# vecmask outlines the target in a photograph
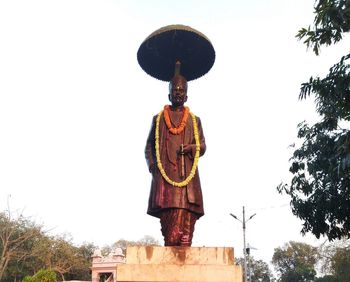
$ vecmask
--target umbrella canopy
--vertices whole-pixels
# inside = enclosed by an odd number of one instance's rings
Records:
[[[213,65],[215,60],[215,51],[210,41],[205,35],[194,29],[188,26],[180,25],[168,25],[157,30],[147,37],[141,45],[137,53],[137,58],[140,65],[144,71],[153,77],[165,81],[169,81],[174,77],[175,66],[176,62],[180,62],[181,66],[180,72],[188,81],[196,79],[207,73]]]

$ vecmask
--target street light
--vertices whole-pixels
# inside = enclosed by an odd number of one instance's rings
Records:
[[[244,282],[248,282],[247,277],[247,261],[246,256],[247,252],[246,247],[246,240],[245,235],[246,223],[256,215],[256,213],[255,213],[248,218],[248,220],[245,220],[245,208],[243,205],[243,220],[241,220],[235,215],[231,213],[230,214],[231,216],[242,223],[243,229],[243,234],[244,252],[243,250],[244,256],[244,278],[245,276]]]

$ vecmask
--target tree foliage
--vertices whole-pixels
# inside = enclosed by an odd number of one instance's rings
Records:
[[[31,254],[31,249],[34,242],[37,236],[41,235],[41,227],[37,225],[33,222],[21,215],[16,218],[12,218],[10,213],[1,212],[0,215],[0,281],[3,281],[5,275],[9,265],[14,261],[21,265]]]
[[[67,235],[50,235],[44,231],[42,226],[27,218],[22,215],[11,217],[11,213],[7,212],[0,212],[0,281],[4,282],[23,281],[28,282],[45,281],[50,282],[54,280],[45,280],[45,277],[52,277],[51,272],[61,280],[82,280],[87,281],[91,280],[91,258],[94,252],[97,247],[91,243],[85,243],[79,246],[73,244],[72,239]],[[107,255],[116,247],[121,247],[125,250],[127,246],[136,245],[159,245],[159,242],[151,236],[147,235],[137,241],[130,241],[122,239],[110,246],[105,246],[101,253]]]
[[[143,237],[138,241],[137,242],[138,245],[145,246],[160,246],[160,243],[153,237],[149,235],[146,235]]]
[[[324,245],[320,247],[320,251],[322,259],[322,271],[331,275],[327,275],[335,281],[350,281],[350,240],[342,240],[338,241],[329,243],[331,244]]]
[[[307,244],[291,241],[281,247],[276,248],[273,255],[272,262],[279,275],[279,281],[284,282],[300,282],[304,281],[327,282],[341,282],[350,281],[350,240],[338,240],[327,243],[325,242],[318,247],[314,247]],[[316,273],[315,268],[317,264],[319,271],[318,275],[324,274],[322,277],[316,277]]]
[[[107,254],[113,249],[114,249],[117,247],[121,248],[125,254],[125,251],[128,246],[160,246],[160,243],[153,237],[149,235],[146,235],[137,241],[133,241],[122,239],[120,239],[110,246],[106,246],[101,250],[102,254],[106,255]]]
[[[301,147],[296,149],[291,159],[290,172],[294,175],[290,184],[281,184],[278,188],[279,192],[286,192],[291,198],[291,205],[293,213],[303,221],[302,233],[311,232],[318,238],[322,235],[327,236],[330,240],[339,239],[344,236],[350,237],[350,64],[350,54],[342,57],[340,61],[332,67],[325,78],[311,77],[308,82],[301,85],[300,99],[304,99],[311,95],[315,95],[316,109],[322,120],[311,126],[304,122],[299,124],[298,136],[302,141]],[[317,0],[315,6],[315,15],[314,26],[307,29],[301,29],[297,36],[304,39],[308,47],[313,47],[314,52],[318,54],[321,45],[330,45],[342,40],[343,34],[350,31],[350,1],[338,0]]]
[[[49,269],[40,269],[35,275],[31,276],[26,276],[23,280],[22,282],[56,282],[57,280],[56,275],[54,271]]]
[[[249,282],[267,282],[274,281],[274,278],[272,273],[267,263],[262,260],[255,260],[254,257],[250,256],[247,262],[248,266],[249,266],[250,278]],[[236,261],[238,264],[242,266],[244,273],[244,262],[243,258],[237,258]]]
[[[281,282],[304,282],[313,281],[316,275],[315,266],[318,257],[318,253],[317,248],[307,244],[298,242],[290,241],[282,247],[275,248],[272,260],[273,265],[274,265],[277,272],[279,273],[279,277]]]
[[[329,45],[339,42],[343,37],[343,33],[350,32],[350,5],[348,0],[317,0],[315,6],[315,14],[314,25],[307,28],[301,28],[296,36],[300,39],[304,39],[304,43],[309,47],[312,47],[314,52],[318,55],[319,51],[321,45]]]
[[[75,262],[69,272],[65,275],[66,280],[80,280],[87,281],[91,280],[91,275],[90,271],[91,263],[91,258],[93,254],[96,247],[94,244],[90,243],[84,243],[78,247],[76,247],[76,264]]]
[[[42,269],[49,269],[57,274],[61,280],[71,279],[86,280],[90,280],[91,255],[96,247],[92,244],[86,243],[80,246],[75,246],[67,236],[49,236],[43,231],[41,226],[30,220],[22,215],[12,218],[8,212],[6,213],[0,213],[0,280],[5,282],[20,281],[26,276],[33,278],[35,273],[43,273]]]
[[[315,279],[315,282],[342,282],[340,281],[335,277],[332,275],[325,275],[327,276],[320,277]]]
[[[75,246],[67,236],[43,236],[35,242],[32,251],[33,272],[37,271],[41,268],[48,268],[56,272],[63,281],[69,277],[71,279],[83,279],[89,278],[89,268],[91,265],[91,258],[94,248],[90,244],[90,250],[86,250],[84,246],[79,247]]]

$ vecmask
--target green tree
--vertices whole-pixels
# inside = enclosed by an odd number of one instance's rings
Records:
[[[24,282],[57,282],[56,275],[54,271],[49,269],[40,269],[35,275],[31,276],[27,276],[21,281]]]
[[[250,264],[251,272],[250,270],[251,276],[251,282],[267,282],[274,281],[272,273],[267,263],[261,260],[254,260],[251,256],[248,262]]]
[[[323,272],[330,274],[335,280],[340,281],[350,281],[350,240],[342,240],[340,241],[332,242],[329,244],[320,247],[320,252],[323,259],[322,268]]]
[[[35,242],[32,252],[33,272],[37,271],[41,268],[47,268],[51,269],[57,273],[64,282],[69,276],[69,279],[84,279],[89,280],[90,276],[91,256],[95,247],[91,244],[86,244],[80,247],[75,246],[67,236],[62,235],[60,236],[44,236]]]
[[[332,259],[332,269],[334,273],[334,276],[340,281],[350,281],[350,249],[348,248],[341,248],[337,249]]]
[[[318,278],[315,279],[315,282],[342,282],[335,277],[336,276],[330,275],[325,275],[325,276]]]
[[[296,149],[291,159],[290,171],[293,176],[290,184],[281,184],[278,188],[279,192],[286,192],[291,198],[291,205],[293,213],[303,221],[302,233],[311,232],[318,238],[323,234],[331,240],[345,236],[350,238],[350,92],[350,54],[346,54],[332,67],[325,78],[311,77],[308,82],[302,84],[299,99],[305,99],[313,93],[316,103],[316,110],[322,120],[311,126],[304,122],[299,124],[298,136],[302,141],[301,147]],[[315,5],[315,17],[313,26],[301,29],[296,37],[300,39],[318,55],[320,46],[333,44],[341,40],[344,34],[350,31],[350,0],[316,0]]]
[[[275,248],[272,260],[272,262],[276,270],[279,274],[279,278],[281,282],[306,282],[313,281],[316,275],[315,266],[318,257],[318,253],[317,248],[307,244],[298,242],[290,241],[282,247]]]
[[[77,246],[76,253],[77,259],[70,271],[65,275],[66,280],[80,280],[87,281],[91,280],[91,273],[90,269],[91,265],[91,257],[93,254],[96,247],[94,244],[90,243],[85,243],[78,247]]]
[[[50,269],[58,274],[62,280],[66,279],[87,280],[91,279],[90,269],[91,263],[91,255],[96,247],[90,243],[86,243],[79,247],[74,245],[67,236],[48,236],[42,229],[42,227],[22,215],[12,218],[9,212],[0,214],[0,281],[7,282],[20,281],[26,276],[30,277],[34,274],[40,272],[40,269]]]
[[[41,226],[38,225],[21,215],[13,219],[10,212],[1,212],[0,215],[0,281],[6,281],[8,276],[13,272],[16,273],[15,267],[23,267],[23,262],[30,257],[33,244],[36,238],[42,234]],[[13,262],[17,262],[14,267]],[[21,275],[17,278],[22,279]]]
[[[255,282],[270,282],[274,281],[274,278],[272,273],[267,263],[262,260],[255,260],[254,257],[250,256],[247,262],[248,266],[249,264],[250,280],[248,281]],[[236,258],[235,260],[238,264],[242,266],[244,272],[244,262],[243,258]]]

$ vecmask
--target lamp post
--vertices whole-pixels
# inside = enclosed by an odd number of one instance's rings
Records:
[[[248,220],[245,220],[245,208],[243,205],[243,220],[241,220],[236,216],[234,214],[230,213],[231,216],[242,223],[243,231],[243,237],[244,251],[243,249],[244,257],[244,282],[248,282],[247,275],[247,257],[246,240],[245,236],[246,237],[245,233],[246,227],[246,223],[256,215],[256,213],[255,213],[248,218]]]

